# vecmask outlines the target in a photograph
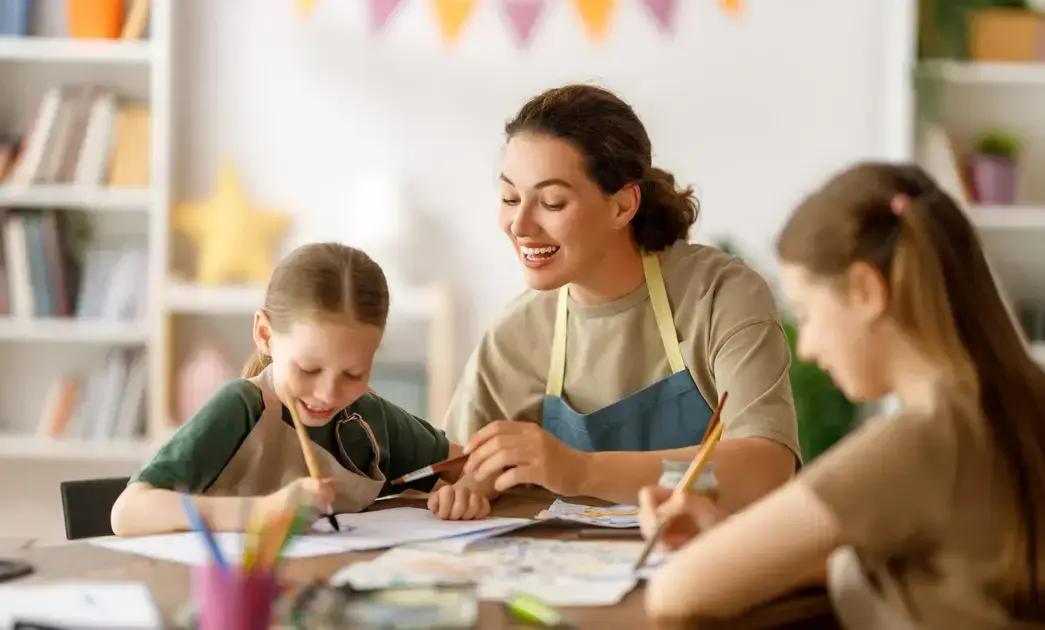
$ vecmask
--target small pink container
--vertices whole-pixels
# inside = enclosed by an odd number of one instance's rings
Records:
[[[198,630],[268,630],[274,602],[280,590],[274,575],[270,570],[255,569],[247,572],[237,565],[225,570],[212,563],[194,569],[193,593],[198,612]]]

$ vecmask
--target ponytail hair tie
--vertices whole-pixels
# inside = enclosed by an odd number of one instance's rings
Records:
[[[894,215],[901,216],[908,210],[911,204],[911,198],[907,195],[903,193],[897,193],[892,198],[890,202],[890,208]]]

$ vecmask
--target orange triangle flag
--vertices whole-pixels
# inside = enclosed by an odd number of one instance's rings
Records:
[[[296,0],[295,7],[296,13],[300,16],[305,16],[310,14],[314,10],[318,0]]]
[[[474,8],[475,0],[433,0],[433,7],[443,35],[444,43],[452,45],[457,41],[469,16]]]
[[[740,14],[743,12],[744,6],[743,0],[720,0],[720,5],[724,11],[735,16]]]
[[[574,0],[576,6],[584,23],[589,39],[597,42],[603,40],[608,32],[612,14],[617,0]]]

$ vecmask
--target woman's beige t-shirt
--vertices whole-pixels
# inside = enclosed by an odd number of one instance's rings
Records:
[[[976,399],[962,390],[940,390],[938,407],[930,414],[902,413],[894,417],[871,420],[811,464],[800,475],[798,481],[811,489],[839,519],[844,541],[855,548],[866,573],[878,587],[884,600],[925,628],[979,628],[1012,627],[1010,612],[1017,589],[1009,564],[1022,553],[1010,538],[1022,527],[1015,508],[1012,479],[996,452]]]
[[[729,400],[723,411],[724,437],[765,437],[785,445],[799,458],[796,422],[788,375],[790,356],[772,295],[764,280],[738,259],[713,248],[679,241],[662,253],[661,268],[684,360],[703,398],[713,408],[721,392],[729,391]],[[447,414],[445,427],[452,441],[462,442],[484,425],[499,418],[540,422],[542,401],[545,394],[555,316],[557,291],[528,291],[518,298],[485,334],[466,367]],[[591,414],[672,374],[652,309],[645,283],[630,294],[610,303],[588,306],[569,301],[564,399],[577,411]]]

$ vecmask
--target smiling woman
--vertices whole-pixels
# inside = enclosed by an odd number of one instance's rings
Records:
[[[518,298],[486,334],[471,359],[449,410],[446,427],[456,440],[469,439],[466,473],[494,481],[498,491],[520,483],[537,483],[563,495],[581,494],[633,502],[640,487],[658,479],[662,457],[690,457],[707,424],[712,402],[728,389],[731,403],[724,412],[726,435],[715,463],[724,509],[737,509],[785,481],[793,473],[798,452],[794,413],[787,376],[789,355],[770,292],[762,279],[738,260],[714,249],[685,242],[699,209],[691,188],[679,188],[671,174],[653,166],[651,141],[632,108],[605,89],[576,85],[550,90],[528,102],[506,128],[508,140],[502,165],[500,225],[517,255],[530,290]]]

